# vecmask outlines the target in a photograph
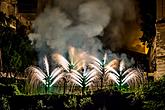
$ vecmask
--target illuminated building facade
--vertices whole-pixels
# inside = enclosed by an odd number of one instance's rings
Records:
[[[53,0],[48,0],[50,1],[46,0],[1,0],[0,3],[0,12],[2,12],[6,14],[6,16],[10,16],[10,15],[14,16],[24,25],[28,27],[29,26],[31,26],[31,21],[33,21],[39,13],[41,13],[47,5],[51,5]],[[14,20],[12,25],[16,27],[16,21],[15,23]]]
[[[161,78],[164,74],[165,76],[165,1],[163,0],[157,0],[156,7],[156,29],[157,33],[154,40],[153,39],[153,44],[151,50],[149,54],[150,55],[149,59],[150,58],[149,62],[150,66],[150,70],[153,70],[150,72],[154,73],[154,78],[157,79]]]
[[[165,75],[165,1],[163,0],[157,0],[157,25],[156,23],[157,29],[156,44],[156,65],[157,63],[156,68],[157,70],[155,74],[155,78],[159,78],[164,75]]]

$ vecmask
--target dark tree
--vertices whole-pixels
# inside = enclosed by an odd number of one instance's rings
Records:
[[[161,79],[151,83],[149,87],[145,87],[143,90],[143,95],[142,93],[144,104],[144,110],[165,110],[165,86],[164,88],[165,82],[165,77],[162,77]]]
[[[23,73],[24,69],[26,68],[34,62],[36,57],[35,58],[36,54],[34,50],[33,46],[26,33],[26,26],[22,25],[17,19],[17,24],[16,29],[10,27],[10,22],[13,18],[12,17],[10,18],[6,17],[5,14],[1,13],[0,14],[4,16],[1,16],[0,19],[0,44],[2,56],[2,62],[3,72],[10,73],[14,73],[14,76],[18,75],[18,73]]]
[[[140,37],[141,42],[145,43],[143,44],[147,43],[148,45],[147,46],[148,48],[152,47],[153,40],[156,35],[155,18],[154,20],[154,18],[151,14],[147,13],[142,19],[143,22],[141,24],[141,29],[143,32],[143,34],[141,38]]]

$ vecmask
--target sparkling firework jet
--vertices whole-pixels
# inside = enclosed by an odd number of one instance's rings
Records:
[[[96,75],[97,71],[95,69],[91,70],[87,69],[87,67],[85,66],[82,72],[79,72],[75,70],[73,70],[71,71],[75,74],[70,74],[71,78],[71,81],[78,85],[82,88],[82,94],[84,94],[85,88],[89,86],[93,83],[93,80],[97,77],[97,73]]]
[[[56,68],[50,73],[48,61],[47,57],[45,56],[44,58],[45,72],[38,67],[35,67],[33,66],[26,68],[31,71],[31,79],[30,84],[35,85],[33,86],[37,87],[41,81],[45,86],[45,91],[48,92],[49,92],[50,87],[52,87],[59,79],[63,77],[63,76],[62,72],[61,74],[62,68]]]
[[[53,55],[53,59],[60,65],[64,68],[64,70],[68,71],[66,72],[71,72],[72,69],[78,70],[82,68],[83,64],[83,59],[85,58],[82,58],[86,55],[85,54],[84,52],[78,53],[74,50],[76,49],[72,47],[70,47],[68,52],[69,56],[68,55],[68,60],[64,57],[61,55],[57,53],[56,53]]]
[[[137,86],[143,82],[143,73],[138,69],[134,68],[130,68],[126,69],[126,67],[123,59],[122,61],[120,61],[119,67],[118,71],[117,71],[111,67],[109,67],[107,71],[108,75],[108,77],[116,83],[119,87],[121,89],[122,86],[126,84],[129,86]]]
[[[91,60],[91,64],[88,65],[95,69],[99,74],[100,72],[101,86],[101,90],[103,86],[103,81],[108,72],[109,69],[107,69],[114,65],[114,62],[111,62],[107,63],[107,54],[105,53],[103,58],[104,59],[100,60],[97,58],[93,56],[90,56]]]
[[[68,77],[67,79],[67,77],[70,72],[71,74],[73,69],[76,70],[80,70],[82,68],[85,61],[84,60],[85,53],[84,52],[78,53],[77,53],[75,49],[76,48],[70,47],[68,51],[68,60],[64,57],[61,55],[57,53],[56,52],[53,56],[53,58],[58,64],[58,65],[62,66],[65,71],[63,72],[64,74],[63,78],[64,84],[64,93],[65,95],[65,91]]]

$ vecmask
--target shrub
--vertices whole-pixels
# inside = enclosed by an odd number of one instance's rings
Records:
[[[17,85],[12,84],[10,85],[5,85],[0,83],[0,94],[3,95],[13,96],[14,95],[20,95],[20,91],[18,89]]]
[[[67,110],[76,110],[77,104],[77,100],[76,96],[72,95],[74,96],[69,96],[67,101],[64,102],[64,105]]]
[[[13,94],[14,95],[20,95],[21,94],[17,86],[18,85],[13,84],[9,86],[12,88]]]
[[[0,110],[10,110],[10,106],[8,102],[8,98],[4,96],[3,95],[0,99]]]
[[[142,93],[144,104],[143,108],[145,109],[143,110],[165,110],[165,77],[164,77],[161,79],[151,83],[149,87],[147,86],[143,88],[143,93]]]
[[[83,110],[90,110],[93,104],[93,102],[91,98],[92,97],[85,97],[80,99],[79,107]]]
[[[120,91],[112,90],[100,90],[93,93],[95,94],[92,95],[92,99],[94,104],[97,109],[101,109],[114,110],[142,110],[140,109],[139,108],[142,108],[140,107],[136,107],[138,106],[137,100],[134,100],[134,96],[135,97],[133,93],[121,93]],[[135,109],[137,108],[138,108],[139,109]]]

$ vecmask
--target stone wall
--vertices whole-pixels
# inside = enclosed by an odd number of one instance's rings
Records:
[[[156,79],[162,77],[164,74],[165,76],[165,24],[159,24],[157,25],[157,29],[156,44],[156,73],[154,75]]]
[[[165,18],[165,0],[156,0],[157,2],[156,6],[157,4],[156,8],[157,6],[157,18],[158,20],[162,18]]]

